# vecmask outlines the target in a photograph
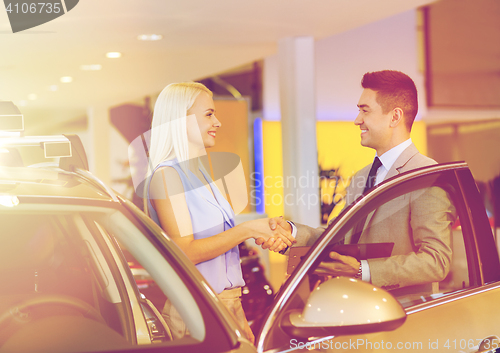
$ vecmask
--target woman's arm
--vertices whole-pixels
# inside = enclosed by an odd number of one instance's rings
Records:
[[[290,244],[295,240],[282,229],[272,231],[269,226],[269,219],[261,219],[245,222],[228,230],[210,237],[201,239],[194,239],[191,220],[184,193],[184,189],[180,177],[175,169],[168,167],[164,167],[157,170],[153,176],[150,188],[150,194],[152,198],[152,203],[158,215],[161,227],[177,244],[194,264],[212,259],[226,252],[247,239],[252,238],[281,238],[285,243]]]

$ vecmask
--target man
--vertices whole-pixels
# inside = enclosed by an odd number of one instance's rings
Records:
[[[427,188],[389,202],[371,213],[359,228],[356,228],[346,236],[345,243],[369,243],[390,241],[396,243],[391,257],[358,261],[355,257],[341,255],[335,252],[330,253],[333,262],[324,262],[317,268],[335,276],[350,276],[370,282],[377,286],[391,290],[406,287],[405,291],[412,293],[433,293],[437,286],[431,285],[444,279],[449,270],[452,252],[450,247],[451,227],[454,217],[454,210],[444,190],[437,188]],[[364,89],[358,103],[359,113],[354,122],[361,130],[361,144],[376,151],[374,163],[360,170],[352,179],[347,191],[346,206],[351,203],[370,188],[386,179],[407,171],[437,163],[433,160],[420,154],[410,138],[410,131],[418,109],[416,86],[411,78],[400,72],[387,70],[364,74],[361,84]],[[312,245],[324,229],[320,228],[316,229],[297,224],[296,234],[297,246]],[[277,225],[290,229],[291,225],[279,217],[270,222],[271,229]],[[266,242],[263,247],[270,246]]]

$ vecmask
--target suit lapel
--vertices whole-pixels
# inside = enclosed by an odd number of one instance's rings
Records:
[[[419,153],[419,151],[413,143],[406,148],[396,160],[388,172],[384,180],[386,180],[403,172],[406,171],[404,167],[411,158],[415,155]],[[369,228],[371,220],[377,210],[375,210],[369,213],[366,220],[365,227],[361,236],[360,240],[364,237],[365,230]]]
[[[419,152],[415,145],[412,143],[411,145],[406,148],[396,160],[388,172],[384,180],[386,180],[401,173],[405,171],[404,167],[413,156],[419,153]]]

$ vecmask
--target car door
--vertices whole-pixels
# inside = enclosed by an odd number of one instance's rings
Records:
[[[475,352],[499,347],[500,326],[497,322],[498,312],[496,308],[500,298],[500,265],[494,240],[479,193],[466,163],[452,163],[422,168],[397,176],[378,186],[341,213],[309,250],[299,266],[284,284],[262,326],[256,342],[258,352],[316,350],[341,352],[354,350],[363,352],[399,350],[445,352]],[[387,291],[373,286],[364,291],[359,288],[371,285],[352,279],[348,289],[344,283],[317,271],[318,265],[327,258],[332,245],[349,237],[358,222],[366,218],[366,226],[360,241],[373,238],[372,233],[384,238],[385,233],[394,235],[401,225],[394,222],[399,212],[409,213],[413,231],[409,237],[416,250],[423,249],[437,262],[429,268],[445,268],[438,281],[398,288],[396,284],[384,286]],[[436,217],[437,211],[442,212],[432,227],[442,227],[438,245],[432,243],[435,239],[424,234],[429,230],[417,229],[419,217],[426,222]],[[380,294],[385,306],[378,305],[374,293]],[[405,239],[395,239],[394,251]],[[397,313],[398,307],[405,312],[406,320]],[[400,280],[414,283],[415,278]],[[394,270],[400,271],[404,264]],[[420,277],[420,272],[411,276]],[[374,307],[377,315],[372,314]]]
[[[94,223],[96,227],[105,238],[113,259],[119,269],[121,279],[125,284],[133,316],[133,320],[137,335],[137,341],[141,350],[164,352],[172,351],[195,352],[205,351],[220,352],[234,351],[251,352],[255,351],[249,342],[241,337],[238,327],[205,280],[175,244],[147,217],[129,202],[121,199],[126,205],[117,211],[103,215],[94,214],[94,218],[86,220]],[[186,327],[186,331],[177,336],[173,323],[180,323]],[[176,317],[169,322],[165,317],[165,308],[168,302],[169,308],[175,308],[169,314]],[[140,270],[134,275],[129,266]],[[138,278],[145,280],[138,282]]]

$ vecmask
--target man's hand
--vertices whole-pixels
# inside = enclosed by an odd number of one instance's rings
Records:
[[[276,238],[270,238],[266,241],[262,237],[255,240],[256,244],[262,246],[262,249],[268,249],[272,251],[278,252],[286,248],[287,246],[280,238],[274,239]],[[281,216],[280,217],[270,218],[269,221],[269,226],[271,230],[278,230],[282,232],[285,232],[289,234],[292,232],[292,228],[290,224]],[[293,241],[295,244],[296,240]]]
[[[290,224],[285,220],[283,216],[279,216],[279,217],[270,218],[269,221],[269,225],[271,230],[275,230],[278,226],[280,226],[288,232],[292,233],[292,228]]]
[[[334,261],[330,262],[321,262],[315,272],[317,274],[322,274],[334,276],[340,276],[353,277],[359,272],[360,262],[356,258],[349,256],[341,255],[336,252],[330,252],[329,257]]]

